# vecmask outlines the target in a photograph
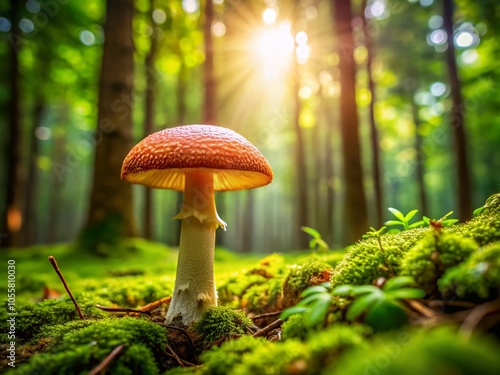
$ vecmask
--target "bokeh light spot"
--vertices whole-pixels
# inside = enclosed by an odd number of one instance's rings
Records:
[[[226,27],[223,22],[217,21],[212,24],[211,29],[212,34],[217,37],[222,37],[226,32]]]
[[[163,24],[166,20],[166,13],[161,9],[155,9],[152,14],[152,17],[155,23],[159,24]]]
[[[263,13],[262,16],[263,22],[269,25],[274,24],[277,18],[277,13],[275,9],[273,8],[266,8]]]
[[[94,35],[91,31],[87,30],[82,30],[80,33],[80,39],[82,43],[88,46],[95,44],[96,39]]]

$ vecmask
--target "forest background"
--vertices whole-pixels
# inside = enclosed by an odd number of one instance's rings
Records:
[[[178,244],[179,223],[170,219],[178,212],[180,193],[132,186],[119,179],[121,162],[130,148],[148,134],[171,126],[198,123],[216,124],[238,131],[260,149],[273,166],[275,178],[271,185],[251,191],[219,193],[216,198],[220,216],[229,224],[227,232],[218,231],[218,243],[236,251],[268,252],[307,248],[307,237],[300,226],[315,227],[332,247],[353,243],[372,226],[380,227],[390,214],[386,207],[395,207],[404,212],[419,208],[419,214],[439,218],[451,210],[464,222],[491,194],[500,191],[500,48],[499,44],[500,6],[496,0],[459,0],[275,1],[212,0],[204,1],[117,0],[76,2],[67,0],[27,1],[10,0],[0,3],[0,229],[2,246],[23,246],[81,240],[92,245],[125,236],[141,236],[174,246]]]

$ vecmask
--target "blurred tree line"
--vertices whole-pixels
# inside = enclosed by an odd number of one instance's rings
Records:
[[[120,0],[73,2],[63,0],[1,2],[0,6],[0,129],[1,141],[0,204],[1,246],[18,246],[76,240],[90,246],[135,234],[177,246],[179,225],[170,218],[176,214],[182,198],[178,192],[146,189],[119,180],[121,162],[129,149],[146,135],[163,128],[192,123],[216,124],[234,129],[255,144],[269,160],[275,171],[275,181],[265,189],[217,194],[219,215],[229,224],[228,232],[218,232],[219,243],[240,251],[280,251],[307,247],[307,236],[299,230],[302,225],[315,227],[332,246],[353,243],[371,226],[382,226],[389,205],[404,211],[416,208],[429,217],[438,217],[453,209],[462,221],[490,195],[500,189],[500,148],[500,72],[498,36],[500,25],[500,4],[494,0],[323,0],[284,1],[192,0],[165,2],[158,0]]]

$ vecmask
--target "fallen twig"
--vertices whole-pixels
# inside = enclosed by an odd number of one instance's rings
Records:
[[[95,307],[107,312],[122,312],[131,313],[144,314],[151,315],[151,312],[147,311],[143,311],[139,309],[135,309],[123,307],[110,307],[102,306],[96,303]]]
[[[274,312],[260,314],[255,316],[251,318],[253,321],[270,317],[272,317],[280,315],[282,312],[282,310]]]
[[[78,304],[74,298],[57,264],[55,257],[49,255],[48,259],[52,265],[54,269],[58,275],[71,299],[77,311],[80,318],[80,319],[84,320],[85,319],[80,308]]]
[[[121,352],[125,345],[121,344],[115,348],[107,357],[97,366],[88,373],[88,375],[96,375],[100,373],[102,371],[106,369],[106,368],[115,357]]]
[[[416,311],[422,315],[426,318],[431,319],[435,318],[436,315],[434,311],[428,308],[428,307],[416,300],[409,299],[404,301],[409,305],[409,307]]]
[[[147,311],[151,311],[157,308],[163,304],[170,302],[172,298],[170,295],[169,297],[165,297],[158,300],[150,303],[139,308],[140,311],[142,312]]]
[[[495,300],[487,302],[480,305],[472,309],[463,321],[459,332],[463,333],[466,338],[469,338],[476,327],[484,317],[495,312],[500,311],[500,299]]]
[[[188,366],[189,367],[198,367],[198,365],[196,365],[186,360],[180,358],[175,352],[171,346],[167,343],[166,342],[166,346],[167,350],[171,353],[166,353],[175,359],[180,366],[184,367]]]
[[[279,327],[280,326],[281,326],[284,321],[282,319],[278,319],[272,323],[256,332],[254,335],[253,333],[253,337],[258,337],[267,335],[267,333],[268,333],[274,329]]]

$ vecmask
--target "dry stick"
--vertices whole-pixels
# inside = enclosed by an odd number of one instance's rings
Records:
[[[436,315],[432,310],[428,308],[424,305],[416,300],[408,299],[409,300],[405,300],[405,301],[410,307],[411,308],[420,313],[427,318],[430,319],[434,318]]]
[[[273,317],[281,314],[282,312],[282,310],[274,312],[260,314],[255,316],[251,318],[254,321],[260,319],[266,318],[269,317]]]
[[[124,347],[124,346],[125,345],[121,344],[115,348],[102,362],[88,373],[88,375],[96,375],[98,374],[102,371],[106,369],[106,368],[110,363],[121,351]]]
[[[80,319],[84,320],[85,319],[83,315],[79,306],[73,296],[58,266],[56,260],[53,256],[49,256],[48,259],[52,265],[54,269],[58,275],[63,284],[73,303],[79,315]]]
[[[471,311],[464,320],[460,328],[460,332],[462,332],[468,339],[472,333],[475,328],[485,316],[495,312],[500,311],[500,299],[499,299],[484,303],[478,306]]]
[[[166,353],[169,354],[177,361],[177,362],[180,366],[184,367],[189,366],[193,367],[197,367],[198,366],[188,361],[184,360],[179,357],[168,343],[166,343],[166,347],[170,353]]]
[[[123,307],[110,307],[102,306],[96,303],[95,307],[107,312],[122,312],[144,314],[151,315],[151,311],[144,311],[136,309],[129,308]]]
[[[266,335],[268,333],[274,329],[280,326],[284,322],[282,319],[278,319],[272,323],[253,334],[253,337],[258,337]]]
[[[139,309],[141,312],[154,310],[154,309],[158,307],[162,304],[165,304],[171,301],[172,297],[171,296],[169,297],[165,297],[158,300],[150,303],[139,308]]]

